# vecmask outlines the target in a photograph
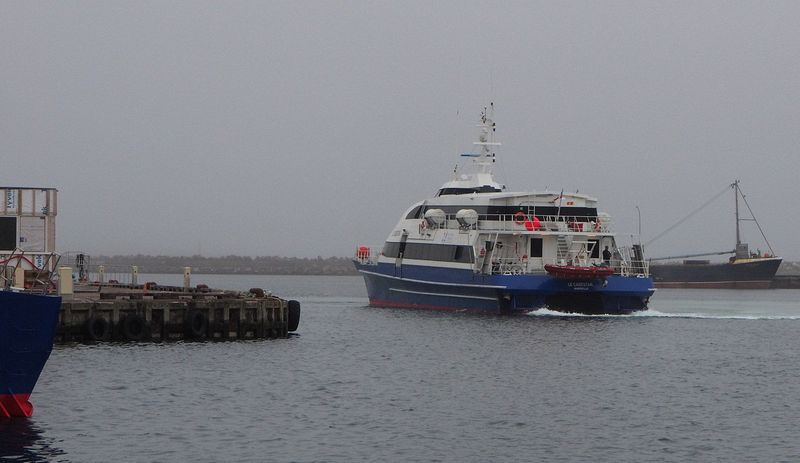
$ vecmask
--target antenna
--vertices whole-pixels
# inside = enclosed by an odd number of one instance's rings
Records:
[[[739,180],[737,179],[730,185],[734,189],[735,195],[735,208],[736,230],[736,248],[738,249],[741,243],[740,236],[740,229],[739,206],[738,202],[739,194]]]
[[[493,151],[493,147],[497,146],[501,146],[501,143],[495,141],[494,135],[496,131],[496,124],[493,120],[494,112],[493,102],[482,110],[480,119],[482,123],[477,126],[480,130],[478,141],[473,143],[473,145],[479,147],[479,153],[467,153],[460,155],[466,157],[473,157],[476,165],[481,173],[491,173],[491,168],[495,160],[496,155]]]
[[[495,147],[502,145],[496,140],[495,135],[497,127],[493,119],[494,115],[494,103],[490,104],[482,108],[477,126],[479,130],[477,140],[473,144],[473,149],[468,152],[462,152],[459,157],[466,158],[471,158],[471,162],[460,161],[454,172],[453,180],[447,184],[447,188],[454,188],[478,193],[503,191],[506,187],[497,183],[493,176],[493,167],[496,161]]]
[[[490,89],[490,95],[493,99],[494,95],[493,74],[493,67],[490,67],[489,71]]]

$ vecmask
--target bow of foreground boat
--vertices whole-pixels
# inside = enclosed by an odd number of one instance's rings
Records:
[[[41,372],[51,352],[59,315],[61,297],[57,296],[42,295],[10,290],[0,290],[0,417],[31,416],[34,408],[29,399]]]

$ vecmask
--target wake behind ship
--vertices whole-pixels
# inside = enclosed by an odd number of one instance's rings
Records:
[[[456,169],[454,178],[441,187],[435,197],[414,204],[404,213],[381,248],[358,246],[354,261],[355,267],[364,277],[370,302],[374,306],[451,310],[463,309],[501,313],[530,311],[543,308],[559,311],[593,314],[624,314],[646,309],[649,299],[655,291],[640,245],[618,246],[609,214],[598,212],[597,199],[583,194],[547,191],[541,192],[510,192],[493,178],[492,167],[496,159],[494,148],[500,145],[494,138],[493,105],[482,111],[479,140],[474,143],[478,152],[461,155],[471,160],[471,172],[462,172]]]

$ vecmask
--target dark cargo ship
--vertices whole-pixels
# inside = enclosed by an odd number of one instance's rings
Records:
[[[708,260],[686,260],[680,263],[652,264],[650,270],[656,288],[717,288],[740,289],[766,289],[771,287],[772,281],[782,261],[781,257],[756,257],[742,258],[734,257],[729,262],[719,263],[712,263]]]
[[[731,251],[651,259],[650,272],[656,288],[712,288],[735,289],[766,289],[771,287],[773,279],[782,261],[781,257],[776,257],[763,232],[739,187],[739,181],[735,180],[730,186],[735,191],[736,221],[736,248]],[[740,220],[751,220],[755,222],[770,250],[769,253],[749,253],[748,244],[741,242],[740,227]],[[726,254],[733,254],[727,262],[719,262],[713,263],[709,260],[688,260],[660,263],[655,261]],[[741,219],[739,215],[739,199],[740,195],[750,212],[751,218]]]

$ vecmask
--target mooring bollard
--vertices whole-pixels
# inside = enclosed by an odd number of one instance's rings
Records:
[[[101,264],[98,268],[98,282],[101,284],[105,283],[105,266]]]
[[[69,300],[73,298],[73,293],[72,268],[68,267],[59,267],[58,272],[58,292],[64,300]]]
[[[14,286],[19,288],[23,288],[25,285],[25,270],[20,266],[14,270]]]
[[[191,267],[184,267],[183,278],[183,287],[184,291],[188,291],[190,287],[190,283]]]
[[[134,286],[138,284],[138,266],[132,266],[131,269],[131,285],[135,285]]]

